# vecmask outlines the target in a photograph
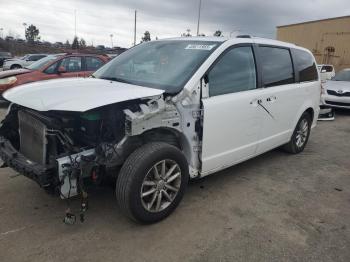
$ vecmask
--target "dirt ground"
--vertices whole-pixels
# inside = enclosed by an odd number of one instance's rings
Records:
[[[148,226],[142,226],[132,222],[119,213],[112,187],[97,188],[90,193],[90,205],[85,222],[69,226],[62,223],[66,205],[64,201],[48,195],[33,182],[24,177],[20,176],[8,168],[0,169],[0,260],[5,262],[14,261],[146,261],[315,261],[350,261],[350,112],[337,112],[335,122],[321,122],[313,131],[308,145],[301,155],[289,155],[279,150],[275,150],[256,158],[196,182],[191,183],[180,206],[170,217],[160,223]],[[78,209],[78,201],[71,204]]]

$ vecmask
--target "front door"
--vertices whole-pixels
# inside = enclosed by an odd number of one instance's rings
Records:
[[[262,124],[260,115],[258,110],[259,94],[261,90],[257,89],[257,84],[256,69],[253,48],[249,45],[235,46],[226,51],[214,64],[207,75],[209,90],[209,97],[202,99],[203,109],[204,113],[203,120],[202,163],[202,175],[206,175],[237,163],[254,156],[257,148],[259,133]]]

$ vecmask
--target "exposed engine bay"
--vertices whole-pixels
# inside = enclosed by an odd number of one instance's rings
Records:
[[[143,145],[152,142],[164,142],[180,149],[187,156],[190,176],[195,179],[199,174],[200,162],[201,116],[198,103],[194,104],[191,99],[198,101],[199,93],[195,92],[187,99],[178,103],[171,98],[161,95],[125,101],[98,107],[85,111],[64,111],[58,110],[40,111],[13,103],[9,108],[7,114],[0,127],[0,156],[4,163],[3,167],[9,166],[21,174],[35,181],[48,192],[58,195],[68,203],[70,198],[76,196],[81,196],[81,211],[80,220],[84,221],[84,213],[87,208],[87,184],[99,184],[107,178],[116,179],[123,164],[131,153]],[[66,212],[65,222],[71,224],[76,220],[69,207]]]

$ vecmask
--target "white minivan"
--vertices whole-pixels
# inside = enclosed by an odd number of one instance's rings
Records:
[[[116,198],[121,210],[129,217],[141,223],[153,223],[165,218],[177,207],[183,196],[189,180],[206,176],[281,146],[288,152],[295,154],[302,152],[308,141],[311,128],[315,126],[319,112],[321,86],[314,56],[307,50],[292,44],[247,36],[227,39],[220,37],[194,37],[159,40],[141,44],[130,49],[99,69],[90,78],[53,80],[33,83],[17,87],[3,94],[4,98],[12,103],[0,129],[0,155],[5,164],[34,180],[45,189],[56,192],[64,199],[79,195],[82,199],[82,211],[87,197],[86,182],[98,183],[108,175],[116,178]]]

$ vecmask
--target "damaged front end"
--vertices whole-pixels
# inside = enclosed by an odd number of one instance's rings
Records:
[[[0,128],[0,156],[6,165],[14,169],[18,172],[35,181],[42,187],[49,191],[59,193],[63,199],[77,195],[82,189],[81,182],[86,178],[97,179],[97,175],[104,175],[107,164],[114,165],[107,159],[111,156],[106,152],[114,145],[125,137],[125,116],[123,112],[124,107],[133,108],[129,103],[122,103],[118,105],[111,105],[88,111],[84,113],[77,112],[57,111],[41,112],[16,105],[11,106]],[[113,164],[117,165],[123,162],[114,155]]]

